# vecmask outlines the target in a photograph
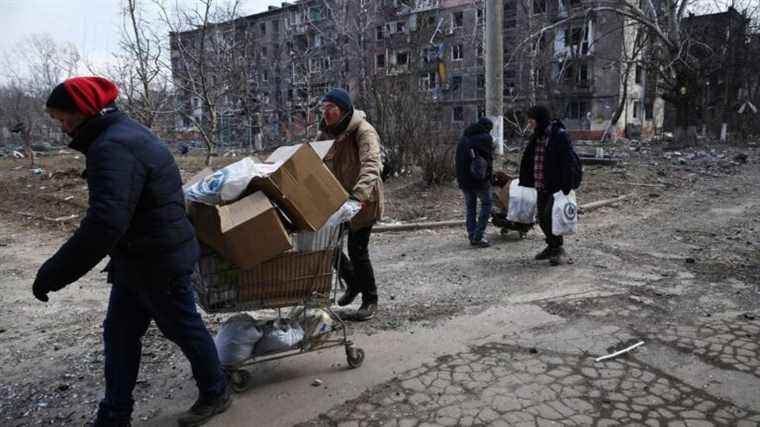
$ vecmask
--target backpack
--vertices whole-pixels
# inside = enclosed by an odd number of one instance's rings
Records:
[[[488,165],[486,159],[478,155],[477,154],[474,149],[470,149],[471,159],[470,168],[469,168],[471,176],[476,180],[480,181],[484,181],[486,178]]]
[[[581,161],[574,148],[574,144],[570,141],[569,158],[569,163],[570,175],[571,187],[574,189],[578,189],[581,183],[583,175],[583,170]]]

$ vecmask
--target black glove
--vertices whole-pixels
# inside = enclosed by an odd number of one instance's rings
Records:
[[[35,281],[33,285],[33,293],[36,299],[42,302],[48,302],[49,299],[47,295],[49,291],[41,282],[38,277]]]

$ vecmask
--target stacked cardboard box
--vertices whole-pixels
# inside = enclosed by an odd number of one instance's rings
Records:
[[[277,295],[277,305],[287,305],[288,299],[301,298],[304,292],[323,291],[325,287],[325,275],[329,276],[333,249],[318,251],[308,257],[292,250],[293,240],[290,233],[319,230],[333,213],[339,209],[348,198],[348,194],[322,161],[330,146],[329,141],[285,147],[277,150],[264,162],[272,172],[264,176],[254,176],[239,199],[225,205],[211,206],[195,202],[189,202],[188,211],[196,230],[199,241],[213,250],[204,253],[228,261],[214,263],[202,262],[200,275],[206,279],[204,285],[213,288],[216,295],[230,295],[238,297],[238,302],[257,301],[264,305],[269,295]],[[211,173],[207,170],[190,180],[186,188]],[[297,281],[296,288],[303,288],[301,293],[291,289],[283,293],[277,288],[293,287]],[[208,271],[211,266],[224,266],[225,271]],[[232,292],[218,292],[223,287],[238,287]]]

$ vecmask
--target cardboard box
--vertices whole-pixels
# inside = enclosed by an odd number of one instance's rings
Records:
[[[282,146],[277,148],[266,160],[267,163],[273,163],[277,161],[277,159],[284,159],[292,154],[304,144],[296,144],[291,146]],[[311,142],[309,144],[314,150],[316,152],[320,159],[324,160],[326,156],[333,144],[335,140],[324,140]]]
[[[221,206],[210,206],[198,203],[191,203],[190,214],[199,240],[217,251],[237,266],[244,269],[253,267],[279,255],[292,247],[289,237],[281,221],[277,210],[262,192],[256,192],[233,203]]]
[[[275,151],[267,160],[267,164],[271,164],[275,169],[270,175],[264,178],[257,177],[252,180],[249,186],[249,191],[263,191],[276,205],[282,209],[297,229],[315,231],[322,227],[330,216],[348,199],[348,194],[327,167],[314,149],[308,143]]]

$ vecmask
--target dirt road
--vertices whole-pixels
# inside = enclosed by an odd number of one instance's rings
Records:
[[[257,425],[470,425],[474,424],[537,425],[554,422],[581,425],[625,422],[658,425],[760,424],[760,304],[760,159],[754,150],[747,163],[728,175],[682,171],[678,186],[641,189],[634,200],[582,216],[579,234],[566,244],[576,264],[554,268],[531,259],[543,246],[537,229],[524,240],[492,234],[492,248],[471,250],[461,229],[375,235],[372,252],[381,293],[379,316],[368,322],[355,325],[354,340],[369,352],[363,368],[346,370],[344,357],[338,350],[285,360],[255,369],[254,388],[238,396],[233,408],[210,425],[250,425],[253,416]],[[97,272],[51,297],[49,304],[36,303],[29,289],[38,265],[62,243],[62,235],[33,232],[0,218],[0,367],[0,424],[16,426],[37,424],[80,425],[91,417],[102,390],[102,345],[100,336],[108,289]],[[175,346],[160,338],[152,326],[144,348],[135,416],[136,425],[166,425],[195,398],[188,367]],[[640,340],[646,343],[635,352],[604,364],[591,358]],[[222,317],[209,316],[210,325],[215,329]],[[315,377],[324,381],[321,387],[310,386]]]

